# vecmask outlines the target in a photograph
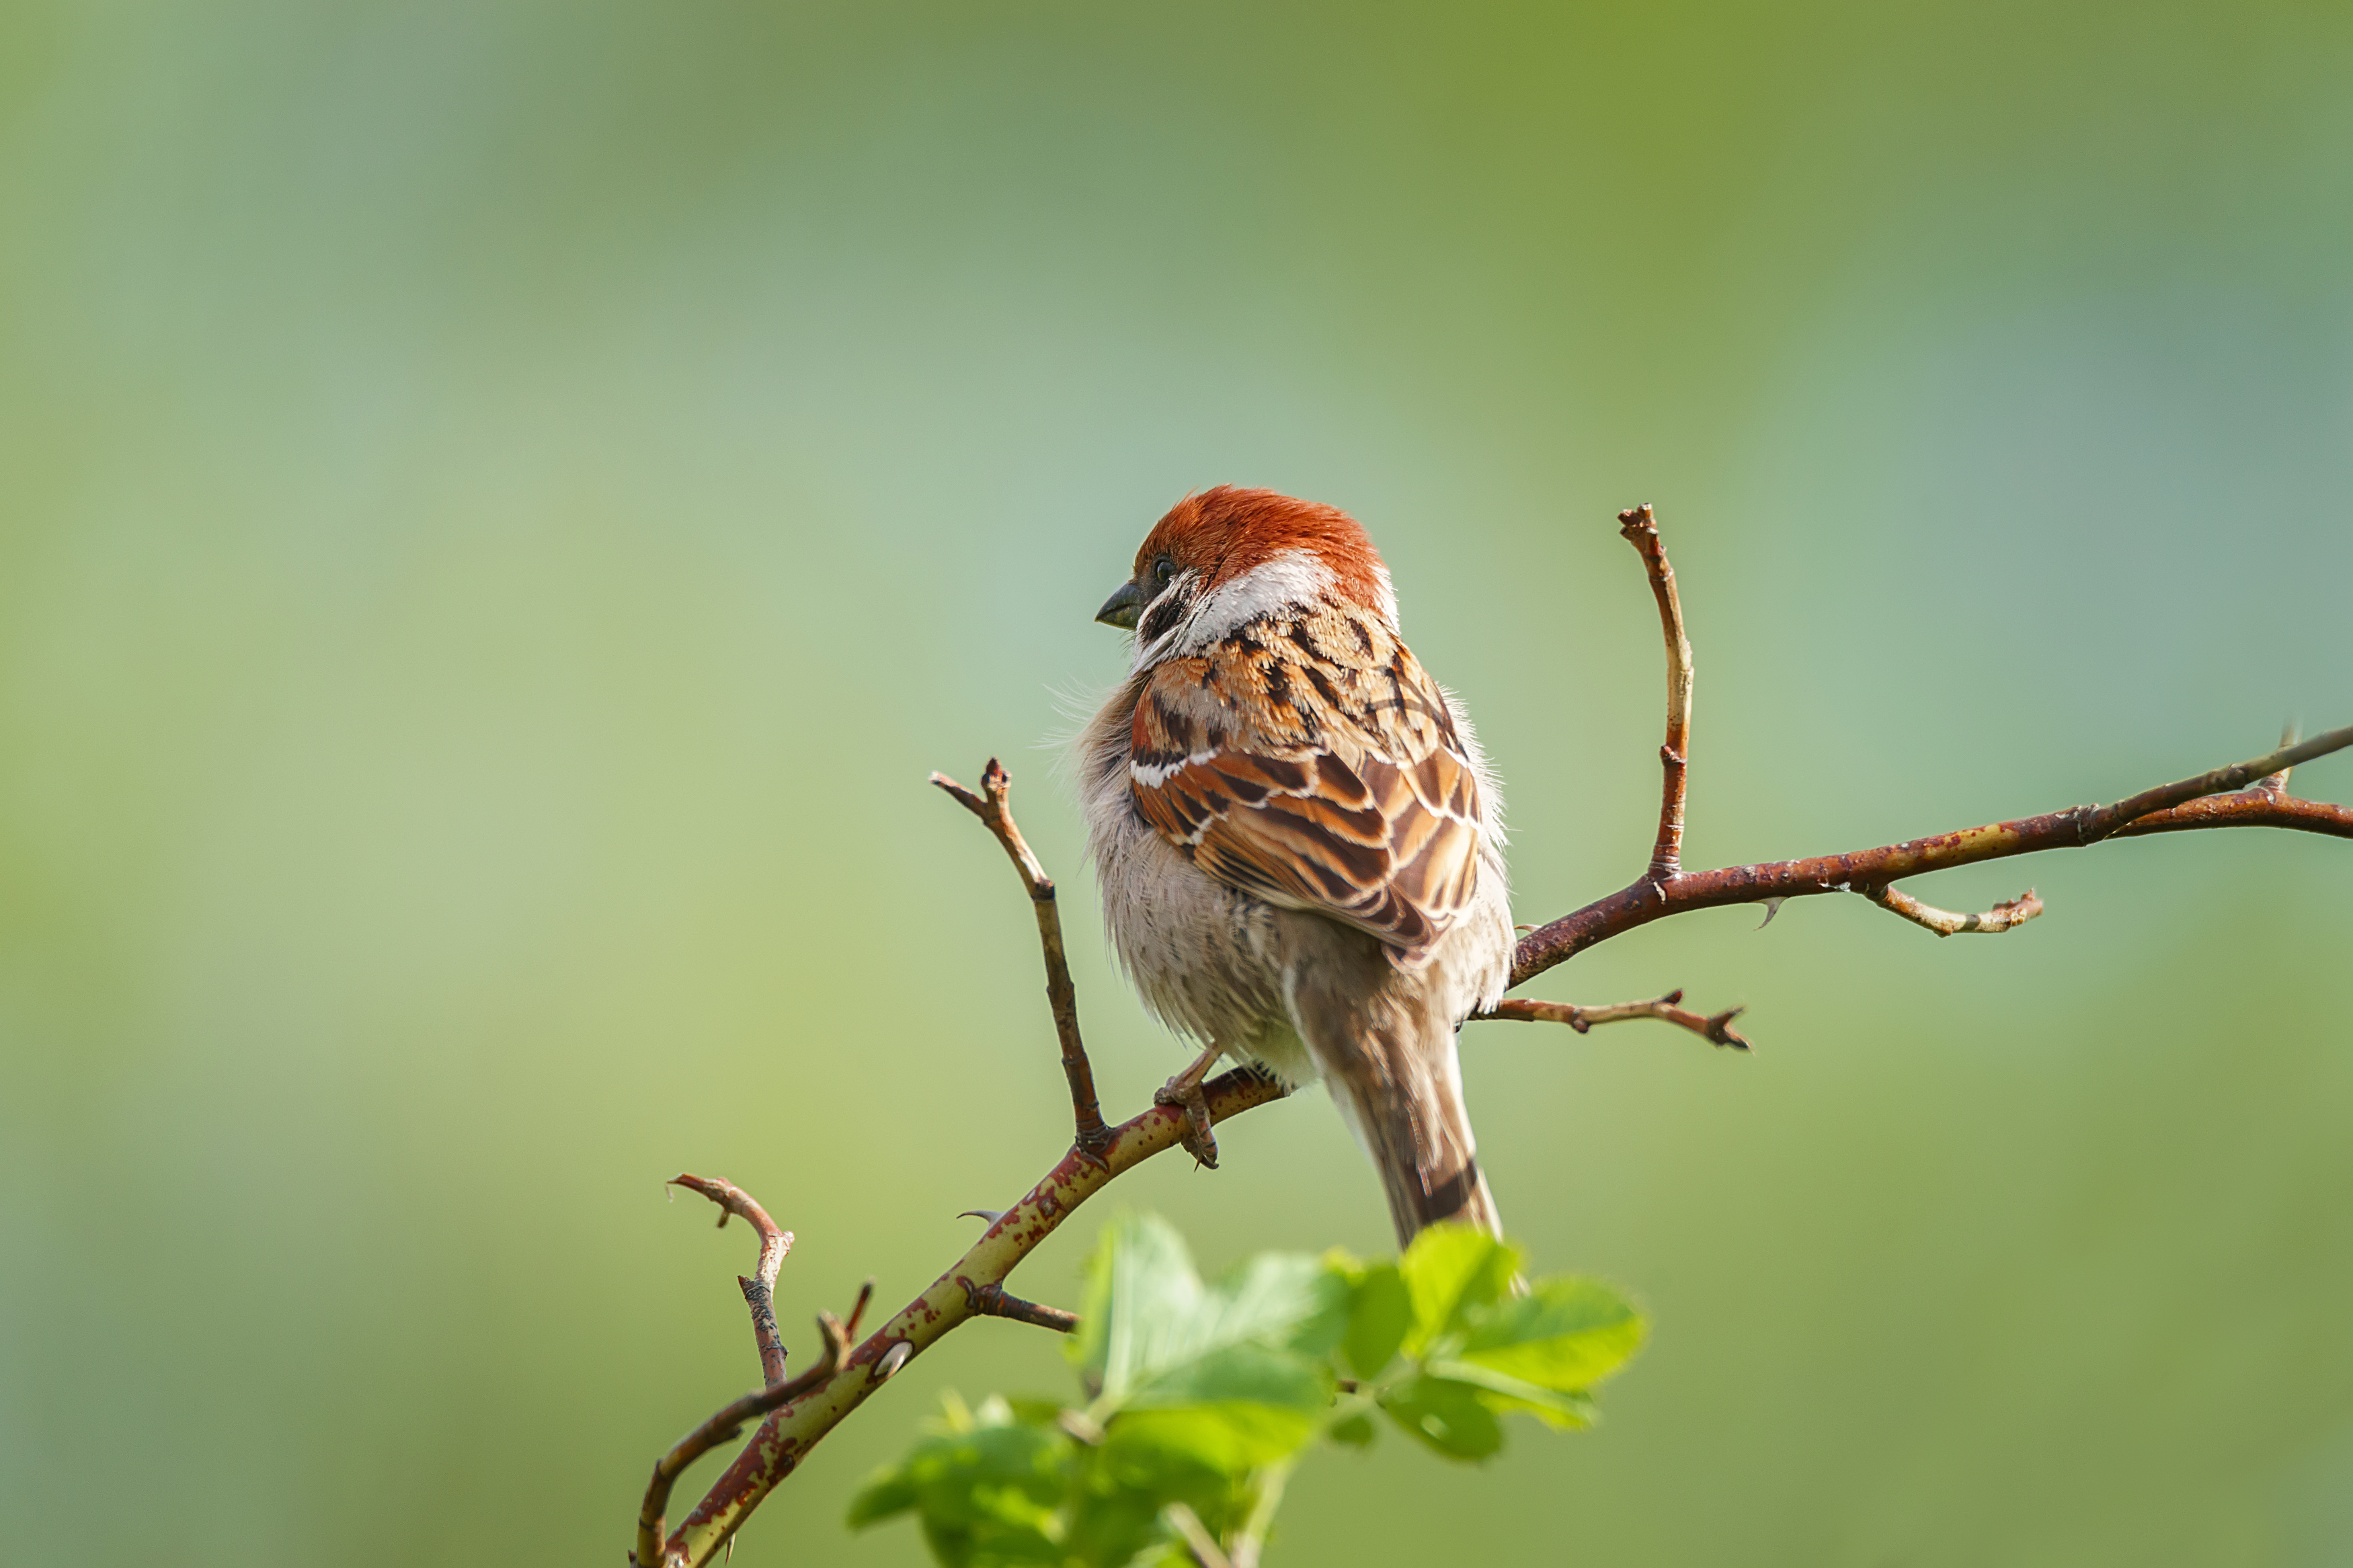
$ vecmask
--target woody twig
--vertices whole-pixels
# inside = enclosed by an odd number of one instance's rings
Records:
[[[1643,1019],[1662,1021],[1688,1030],[1718,1046],[1746,1051],[1750,1043],[1730,1026],[1745,1009],[1737,1006],[1712,1015],[1703,1015],[1678,1006],[1684,994],[1679,989],[1651,1000],[1593,1006],[1515,998],[1500,1002],[1493,1010],[1475,1016],[1483,1020],[1560,1023],[1582,1035],[1597,1025]]]
[[[846,1325],[820,1314],[825,1352],[809,1373],[783,1380],[783,1351],[754,1286],[771,1288],[788,1239],[746,1195],[724,1183],[679,1180],[753,1222],[764,1240],[759,1279],[744,1280],[767,1384],[721,1409],[661,1458],[641,1508],[633,1562],[644,1568],[702,1568],[811,1448],[916,1355],[966,1321],[994,1315],[1068,1333],[1078,1322],[1071,1314],[1008,1294],[1005,1279],[1072,1212],[1113,1179],[1178,1142],[1186,1125],[1181,1109],[1156,1105],[1114,1128],[1103,1123],[1081,1034],[1051,881],[1021,837],[1009,811],[1008,776],[992,759],[976,794],[937,773],[932,780],[990,828],[1022,878],[1036,916],[1075,1125],[1074,1147],[1011,1209],[982,1212],[989,1229],[922,1293],[850,1350],[872,1282]],[[1515,985],[1613,936],[1671,915],[1736,903],[1763,902],[1770,912],[1789,898],[1852,892],[1941,935],[2011,930],[2042,912],[2033,892],[1976,915],[1937,910],[1893,886],[1904,879],[1961,865],[2126,837],[2221,826],[2274,826],[2353,838],[2353,810],[2287,795],[2289,769],[2353,744],[2353,727],[2289,742],[2262,757],[2138,793],[2108,805],[2087,805],[1838,855],[1690,872],[1682,869],[1694,667],[1672,573],[1650,507],[1620,514],[1621,531],[1641,556],[1658,605],[1668,657],[1669,695],[1660,816],[1648,866],[1633,883],[1525,935],[1516,946],[1511,979]],[[1727,1047],[1746,1050],[1749,1042],[1731,1026],[1739,1008],[1707,1015],[1682,1008],[1680,990],[1649,1001],[1594,1006],[1513,998],[1478,1018],[1564,1024],[1582,1034],[1597,1025],[1644,1018],[1665,1022]],[[759,1417],[757,1431],[677,1528],[664,1534],[670,1489],[686,1467]],[[1204,1085],[1210,1121],[1224,1121],[1285,1094],[1273,1077],[1245,1068]]]
[[[991,757],[983,771],[981,793],[976,794],[940,773],[932,773],[931,782],[963,805],[992,831],[1023,879],[1032,902],[1043,950],[1049,1002],[1061,1048],[1061,1058],[1072,1103],[1076,1147],[1091,1156],[1099,1154],[1110,1135],[1103,1121],[1079,1025],[1074,989],[1069,972],[1053,883],[1020,834],[1009,809],[1009,776],[996,759]]]
[[[773,1293],[780,1268],[795,1239],[792,1233],[780,1230],[759,1204],[740,1188],[723,1179],[705,1178],[682,1173],[666,1184],[692,1190],[720,1205],[719,1227],[724,1227],[730,1215],[741,1216],[753,1226],[761,1242],[754,1277],[738,1277],[738,1282],[751,1314],[765,1384],[770,1387],[786,1381],[786,1356],[774,1312]]]
[[[2236,826],[2280,826],[2353,837],[2353,811],[2287,795],[2288,769],[2353,744],[2353,727],[2337,729],[2242,763],[2138,792],[2107,805],[2091,805],[1837,855],[1689,872],[1680,869],[1690,723],[1691,659],[1673,579],[1650,507],[1620,513],[1621,531],[1641,554],[1651,578],[1668,646],[1670,692],[1664,793],[1651,863],[1632,884],[1525,935],[1516,947],[1512,983],[1521,984],[1600,942],[1667,916],[1731,904],[1759,902],[1773,908],[1788,899],[1839,892],[1857,894],[1939,934],[2010,930],[2042,912],[2041,901],[2032,892],[1980,915],[1957,915],[1931,908],[1892,887],[1900,879],[1963,865],[2149,833]]]
[[[786,1355],[773,1311],[773,1289],[794,1237],[776,1226],[763,1206],[732,1182],[681,1173],[669,1183],[701,1194],[720,1206],[719,1226],[738,1215],[753,1226],[761,1241],[754,1277],[737,1277],[752,1318],[764,1382],[763,1389],[730,1403],[693,1429],[658,1461],[642,1502],[630,1562],[639,1568],[670,1568],[680,1559],[664,1553],[666,1509],[677,1479],[696,1458],[739,1435],[744,1423],[822,1385],[838,1367],[851,1331],[829,1313],[818,1313],[818,1325],[825,1348],[818,1365],[797,1379],[785,1376]],[[871,1280],[850,1318],[853,1326],[871,1289]]]

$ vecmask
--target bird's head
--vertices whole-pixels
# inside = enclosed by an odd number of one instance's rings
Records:
[[[1182,500],[1157,522],[1136,552],[1132,577],[1113,593],[1096,616],[1099,622],[1135,631],[1138,666],[1199,650],[1248,624],[1277,611],[1334,602],[1370,612],[1394,631],[1398,609],[1388,573],[1364,528],[1339,509],[1269,491],[1220,485]]]

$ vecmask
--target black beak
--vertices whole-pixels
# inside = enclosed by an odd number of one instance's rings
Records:
[[[1143,596],[1133,581],[1122,584],[1103,605],[1095,617],[1096,622],[1125,629],[1133,629],[1137,626]]]

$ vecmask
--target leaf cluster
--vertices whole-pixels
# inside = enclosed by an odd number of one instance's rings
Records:
[[[1212,1539],[1236,1568],[1254,1563],[1290,1470],[1319,1441],[1362,1447],[1376,1440],[1377,1414],[1441,1457],[1482,1461],[1504,1447],[1503,1415],[1520,1411],[1557,1430],[1585,1426],[1596,1417],[1591,1390],[1640,1348],[1645,1323],[1631,1303],[1606,1283],[1569,1276],[1523,1281],[1523,1257],[1514,1246],[1463,1226],[1425,1230],[1398,1260],[1365,1263],[1344,1255],[1262,1254],[1205,1283],[1177,1233],[1155,1216],[1124,1215],[1108,1227],[1090,1260],[1080,1328],[1067,1347],[1084,1391],[1084,1404],[992,1395],[975,1408],[951,1394],[927,1433],[900,1462],[874,1476],[851,1502],[853,1528],[913,1513],[935,1558],[952,1568],[1022,1564],[1100,1568],[1194,1563],[1186,1527]]]

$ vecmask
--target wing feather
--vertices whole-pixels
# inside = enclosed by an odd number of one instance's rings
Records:
[[[1332,607],[1250,625],[1198,656],[1169,661],[1152,673],[1135,708],[1130,788],[1143,819],[1216,879],[1279,905],[1324,913],[1378,937],[1402,963],[1419,960],[1475,896],[1484,835],[1477,772],[1457,733],[1443,693],[1394,635],[1360,614]]]

